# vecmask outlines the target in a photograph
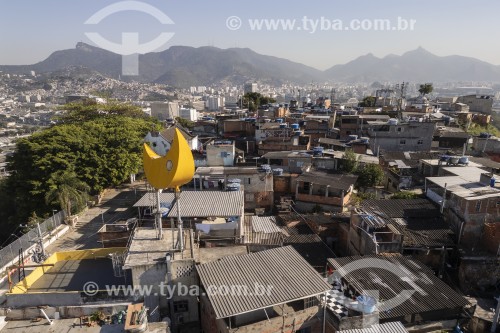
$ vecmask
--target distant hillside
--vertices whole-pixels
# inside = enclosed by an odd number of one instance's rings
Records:
[[[472,58],[460,56],[437,56],[421,48],[408,52],[400,56],[392,55],[380,58],[370,54],[358,58],[346,64],[334,66],[323,72],[313,68],[281,58],[262,55],[248,49],[237,48],[223,49],[212,47],[199,47],[173,46],[164,51],[139,56],[139,77],[120,77],[125,80],[134,80],[163,83],[178,87],[224,83],[230,85],[238,85],[250,80],[256,80],[273,84],[288,82],[302,84],[327,81],[346,82],[401,81],[426,82],[480,81],[500,82],[500,67]],[[56,51],[43,61],[33,65],[13,66],[0,66],[0,70],[9,73],[27,73],[33,69],[39,73],[56,71],[71,67],[84,67],[109,77],[118,78],[121,73],[121,56],[105,50],[79,42],[74,49]]]
[[[477,81],[483,81],[500,82],[500,66],[496,66],[474,58],[459,56],[447,56],[443,57],[437,56],[421,48],[407,52],[400,56],[393,55],[389,55],[383,58],[378,58],[371,54],[360,57],[344,65],[336,65],[325,71],[326,76],[330,79],[337,81],[350,82],[399,81],[430,82]]]
[[[197,48],[181,46],[174,46],[162,52],[139,55],[139,77],[129,77],[140,81],[164,83],[175,86],[184,87],[195,85],[209,85],[215,83],[226,82],[230,84],[241,84],[249,80],[258,80],[278,84],[286,81],[300,83],[306,83],[316,81],[322,77],[322,72],[313,68],[276,57],[261,55],[249,49],[232,48],[228,49],[221,49],[213,47],[203,47]],[[63,69],[70,66],[83,66],[107,76],[118,78],[121,73],[121,56],[83,43],[78,43],[75,49],[56,51],[45,60],[34,65],[22,66],[0,66],[0,70],[9,73],[26,73],[32,70],[39,72],[49,72]]]

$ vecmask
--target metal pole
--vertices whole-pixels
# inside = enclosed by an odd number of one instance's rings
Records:
[[[326,331],[326,309],[327,301],[326,303],[327,296],[327,292],[324,293],[323,308],[323,318],[322,333],[325,333]]]
[[[162,239],[163,234],[162,227],[162,220],[160,208],[160,192],[158,189],[156,192],[156,200],[157,208],[156,219],[158,230],[158,239]]]
[[[50,326],[51,324],[52,326],[53,322],[48,316],[44,310],[45,309],[40,309],[41,312],[48,321]]]
[[[496,331],[497,326],[499,318],[500,312],[500,297],[497,297],[496,299],[497,301],[497,305],[494,318],[493,319],[492,326],[490,332],[491,333],[495,333]]]
[[[445,206],[446,197],[447,187],[447,183],[445,183],[443,196],[441,205],[440,209],[440,213],[443,213]]]
[[[178,243],[180,251],[183,251],[184,249],[183,229],[183,227],[180,212],[180,189],[176,187],[175,192],[176,201],[177,209],[177,214],[178,234],[179,232],[178,239]]]
[[[57,225],[56,226],[55,214],[56,210],[52,210],[53,214],[52,218],[53,222],[53,228],[55,229]]]
[[[169,300],[169,310],[170,314],[171,324],[173,327],[175,320],[173,314],[174,314],[173,303],[173,294],[170,294],[171,293],[173,293],[173,286],[172,288],[173,283],[172,279],[171,268],[172,255],[171,253],[167,253],[166,257],[167,271],[167,282],[169,286],[169,293],[168,298],[169,296],[168,302]]]
[[[42,254],[45,258],[45,250],[43,245],[43,241],[40,225],[37,221],[37,229],[38,233],[39,243],[42,253]]]

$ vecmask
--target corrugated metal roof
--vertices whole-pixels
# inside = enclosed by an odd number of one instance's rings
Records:
[[[284,303],[317,295],[332,288],[291,246],[287,246],[244,255],[228,257],[216,261],[196,266],[201,282],[205,289],[226,286],[245,286],[250,293],[244,296],[236,293],[207,293],[217,318],[224,318],[265,308]],[[263,295],[255,295],[251,293],[257,284],[271,289]]]
[[[348,265],[350,272],[343,277],[351,287],[355,289],[358,294],[362,294],[370,290],[378,290],[379,298],[385,300],[390,300],[406,291],[414,291],[412,295],[401,304],[385,311],[380,311],[380,319],[396,318],[412,314],[434,311],[441,311],[444,319],[457,317],[461,312],[461,308],[470,305],[468,301],[445,283],[435,276],[432,270],[417,260],[402,256],[398,254],[393,255],[361,256],[347,257],[328,259],[330,265],[337,269]],[[380,260],[387,262],[387,267],[380,266]],[[395,270],[398,272],[390,272]]]
[[[290,245],[314,268],[320,272],[324,272],[325,266],[328,258],[335,257],[335,255],[329,247],[324,243],[320,237],[316,234],[304,223],[300,223],[291,227],[282,226],[284,216],[280,216],[277,223],[278,232],[268,233],[254,232],[251,221],[252,216],[245,216],[245,243],[251,245],[255,245],[273,247],[277,246]],[[299,216],[293,215],[297,218]]]
[[[182,191],[180,195],[180,209],[182,217],[226,217],[239,216],[242,214],[244,206],[244,191]],[[160,193],[160,202],[174,202],[167,217],[173,217],[177,216],[177,203],[175,202],[175,196],[173,192]],[[134,204],[134,207],[149,207],[156,206],[156,198],[154,193],[146,193],[141,199]]]
[[[361,205],[360,211],[366,223],[376,228],[380,228],[390,224],[404,236],[403,241],[403,246],[416,246],[433,247],[450,246],[454,244],[453,239],[453,233],[442,218],[438,208],[429,199],[393,199],[389,200],[366,200]],[[369,214],[363,216],[362,213]]]
[[[281,230],[276,224],[276,218],[272,216],[252,216],[251,218],[251,222],[254,233],[255,232],[270,233],[281,232]]]
[[[379,324],[375,324],[368,328],[354,329],[342,330],[337,333],[408,333],[408,331],[403,325],[401,322],[386,322],[388,323]]]
[[[344,174],[330,174],[318,172],[311,172],[307,173],[304,173],[297,177],[297,181],[306,182],[311,182],[315,184],[325,185],[329,185],[333,189],[349,190],[355,183],[358,177],[359,176],[354,175]]]
[[[439,210],[429,199],[393,199],[389,200],[383,199],[369,199],[371,200],[366,200],[361,203],[361,209],[369,214],[377,216],[387,220],[389,223],[391,218],[421,218],[436,217],[440,215]]]

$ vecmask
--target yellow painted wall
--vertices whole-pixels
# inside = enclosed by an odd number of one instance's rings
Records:
[[[44,261],[43,264],[55,264],[59,261],[80,260],[88,260],[108,257],[109,254],[116,253],[122,253],[126,251],[126,247],[117,247],[113,248],[104,248],[59,252],[55,252]],[[19,294],[28,293],[31,286],[44,274],[52,268],[49,265],[44,267],[38,267],[21,281],[13,287],[11,293],[14,294]]]

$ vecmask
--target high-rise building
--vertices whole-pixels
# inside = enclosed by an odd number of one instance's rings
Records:
[[[246,83],[244,86],[244,93],[250,93],[257,92],[257,83]]]
[[[179,110],[179,117],[188,120],[193,121],[197,121],[198,117],[197,118],[197,113],[196,109],[188,107],[181,107]]]
[[[151,116],[156,118],[162,121],[165,120],[170,119],[174,119],[179,116],[179,106],[177,103],[171,102],[152,102],[151,105]]]
[[[209,96],[206,103],[206,108],[210,111],[219,111],[224,107],[225,103],[225,97],[221,96]]]

